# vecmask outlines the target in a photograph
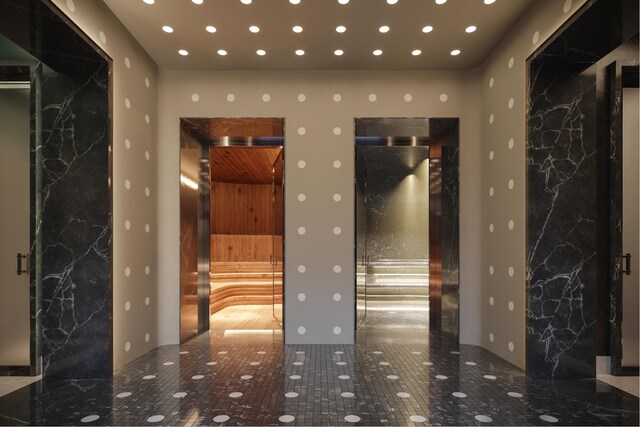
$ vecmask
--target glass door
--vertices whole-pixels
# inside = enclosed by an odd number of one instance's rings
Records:
[[[273,317],[282,327],[283,323],[283,198],[284,176],[284,170],[283,151],[281,150],[276,159],[273,165],[272,190],[272,254],[271,258],[272,270],[272,297]]]
[[[355,210],[356,218],[355,266],[356,278],[356,328],[360,328],[364,323],[366,315],[367,295],[367,271],[368,259],[366,245],[366,203],[367,199],[366,194],[366,168],[362,159],[358,156],[358,152],[356,147],[356,186],[355,190],[356,196]]]

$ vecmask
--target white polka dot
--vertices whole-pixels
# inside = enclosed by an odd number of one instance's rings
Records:
[[[550,423],[557,423],[559,420],[555,417],[548,415],[540,415],[539,418],[543,421]]]
[[[295,417],[291,415],[283,415],[279,417],[279,421],[284,423],[288,423],[294,421],[295,419]]]
[[[564,13],[568,13],[570,10],[572,6],[572,0],[565,0],[563,7],[563,11]]]
[[[433,366],[433,363],[431,362],[422,362],[423,365],[429,366]]]
[[[510,68],[511,69],[514,65],[515,60],[514,57],[510,57],[509,61],[508,62],[508,68]]]
[[[306,300],[306,294],[304,293],[299,293],[297,297],[300,302],[302,302]]]
[[[405,392],[400,392],[396,393],[397,396],[401,398],[409,398],[410,396],[410,394]]]
[[[295,398],[299,396],[300,395],[296,392],[287,392],[286,394],[285,392],[285,397],[288,398]]]
[[[515,276],[514,275],[514,269],[511,265],[508,269],[508,275],[511,277]]]
[[[338,378],[342,380],[346,380],[350,379],[350,376],[348,375],[339,375]]]
[[[130,392],[123,392],[116,395],[117,398],[125,398],[130,396],[133,394]]]
[[[337,362],[336,365],[341,366],[345,366],[346,364],[346,362]]]
[[[508,228],[509,230],[513,230],[515,226],[515,224],[513,220],[509,220],[508,224]]]
[[[145,122],[148,124],[150,124],[150,116],[147,114],[145,114]]]
[[[350,392],[342,392],[341,395],[343,398],[353,398],[355,396],[354,393]]]
[[[342,327],[337,326],[333,328],[333,333],[336,335],[340,335],[342,331],[341,328]]]
[[[413,422],[418,423],[422,423],[427,421],[427,420],[424,416],[416,415],[412,415],[408,418]]]
[[[125,228],[126,230],[130,230],[131,228],[131,222],[129,220],[125,220]]]
[[[130,311],[131,307],[131,305],[130,301],[126,301],[124,308],[125,308],[125,311]]]
[[[508,344],[508,348],[510,352],[514,352],[515,346],[514,348],[514,344],[513,342],[509,342]]]
[[[514,311],[514,303],[513,301],[509,301],[508,303],[508,307],[509,311]]]
[[[392,380],[396,380],[400,378],[396,375],[387,375],[386,378]]]
[[[157,377],[154,375],[145,375],[147,376],[143,376],[144,381],[145,380],[149,380],[154,379]]]
[[[377,95],[372,93],[372,94],[369,95],[368,98],[370,102],[376,102],[377,98]]]
[[[354,415],[348,415],[344,417],[344,420],[350,423],[356,423],[360,421],[362,419],[358,416]]]
[[[423,353],[419,351],[412,351],[411,353],[415,355],[419,355]]]
[[[191,379],[198,380],[203,379],[204,377],[204,375],[195,375],[191,377],[193,378]]]
[[[300,103],[301,101],[301,103],[306,101],[306,95],[302,93],[300,94],[299,94],[297,98]]]
[[[435,378],[440,380],[444,380],[448,379],[448,377],[444,375],[436,375]]]
[[[333,130],[334,135],[338,136],[341,135],[342,131],[340,127],[335,127]]]
[[[477,415],[474,417],[477,421],[481,422],[486,423],[492,422],[492,418],[488,416],[484,415]]]
[[[523,396],[522,394],[515,392],[507,392],[508,396],[516,398],[522,398]]]
[[[293,380],[298,380],[302,378],[300,375],[291,375],[289,378]]]
[[[303,127],[299,127],[297,131],[299,135],[303,136],[304,135],[306,134],[306,129]]]
[[[492,375],[485,375],[483,376],[485,379],[492,380],[496,380],[497,378],[496,376]]]
[[[514,145],[514,140],[512,137],[508,142],[508,147],[509,149],[513,149]]]
[[[333,97],[334,102],[340,102],[342,98],[340,94],[334,94]]]
[[[218,423],[223,423],[229,420],[231,418],[227,415],[218,415],[213,418],[213,422]]]
[[[493,224],[490,224],[489,227],[489,232],[492,233],[494,232],[494,228],[495,228]]]
[[[150,340],[150,335],[151,334],[147,333],[145,335],[145,342],[149,342]]]
[[[441,102],[447,102],[448,98],[448,95],[444,93],[442,94],[441,94],[439,98]]]
[[[174,365],[174,362],[170,361],[166,362],[164,362],[163,365],[166,366],[170,366]]]
[[[493,296],[490,296],[489,299],[489,303],[492,307],[495,303],[495,301]]]
[[[148,89],[150,86],[150,80],[147,78],[145,78],[145,85]]]
[[[494,114],[490,114],[489,119],[489,123],[492,124],[494,123],[495,118]]]
[[[511,109],[514,107],[514,102],[515,104],[514,98],[510,98],[508,102],[508,108]]]
[[[131,344],[130,342],[126,342],[124,347],[126,352],[129,352],[131,348]]]
[[[187,396],[187,393],[185,392],[177,392],[172,395],[172,397],[177,398],[183,398]]]
[[[490,187],[489,192],[489,196],[492,197],[493,197],[495,192],[494,187]]]
[[[306,167],[306,162],[303,160],[299,160],[297,166],[298,164],[298,168],[302,169]]]
[[[149,197],[150,195],[150,189],[147,187],[145,187],[145,196]]]
[[[93,422],[99,419],[101,417],[98,415],[90,415],[85,417],[80,420],[83,423],[88,423]]]
[[[66,0],[67,8],[68,8],[70,12],[75,12],[75,5],[74,0]]]
[[[333,296],[333,300],[337,302],[341,301],[342,297],[340,293],[335,293]]]
[[[298,361],[296,362],[294,362],[293,365],[297,366],[301,366],[305,363]]]
[[[125,107],[128,109],[132,108],[131,107],[131,103],[129,99],[130,98],[125,98],[124,103],[125,103]]]
[[[492,88],[493,88],[493,87],[495,83],[495,79],[492,77],[491,79],[490,77],[489,83],[489,87]]]
[[[532,44],[534,44],[534,45],[538,43],[540,35],[539,31],[537,31],[533,34],[532,39]]]
[[[341,194],[337,193],[336,192],[333,196],[333,200],[336,202],[340,202],[342,197]]]
[[[464,393],[460,392],[453,392],[452,395],[453,396],[457,398],[465,398],[468,396]]]
[[[306,332],[306,328],[302,326],[300,326],[297,331],[299,333],[297,334],[304,335]]]
[[[228,351],[219,351],[218,354],[223,355],[228,354]]]
[[[208,361],[206,365],[209,366],[213,366],[217,365],[217,362],[211,361],[209,363]]]
[[[102,44],[106,44],[107,40],[106,38],[106,34],[102,31],[100,31],[99,34],[99,38],[102,43]]]
[[[145,266],[145,275],[149,275],[150,273],[150,268],[147,264],[147,266]],[[148,306],[148,303],[149,299],[148,296],[145,300],[145,303],[146,301]]]
[[[335,160],[333,163],[333,167],[337,169],[341,168],[342,164],[340,160]]]
[[[128,179],[126,179],[124,183],[125,187],[127,190],[131,189],[131,181]]]
[[[339,355],[341,355],[345,353],[342,351],[335,351],[334,354]]]
[[[125,146],[128,150],[131,149],[131,141],[129,139],[125,139]]]
[[[270,101],[271,99],[271,98],[270,94],[266,93],[262,95],[262,99],[265,103]]]
[[[298,272],[301,273],[305,273],[306,271],[306,266],[302,265],[299,265],[298,268]]]
[[[489,160],[493,160],[495,156],[495,153],[492,149],[489,153]]]
[[[379,362],[379,365],[384,366],[390,366],[390,363],[385,361],[381,361],[383,362]]]
[[[411,94],[407,93],[408,94],[405,94],[403,99],[404,99],[405,102],[412,102],[413,98]]]
[[[514,188],[515,184],[513,179],[510,179],[508,183],[508,187],[511,191]]]
[[[297,199],[298,197],[298,201],[303,202],[306,200],[306,195],[303,193],[299,193]]]
[[[179,354],[184,355],[184,354],[188,354],[190,352],[188,351],[183,351],[185,350],[181,351],[180,350]]]
[[[342,267],[339,265],[334,265],[333,267],[333,271],[337,274],[338,274],[342,271]]]
[[[153,423],[157,423],[160,422],[165,419],[165,416],[161,415],[153,415],[147,419],[147,422]]]
[[[336,235],[340,235],[342,232],[342,228],[337,226],[333,228],[333,233]]]
[[[384,353],[381,351],[373,351],[373,354],[380,355]]]
[[[233,392],[229,394],[230,399],[231,398],[239,398],[243,396],[243,393],[239,392]]]
[[[198,102],[200,98],[199,94],[195,93],[193,95],[192,93],[191,100],[194,102]]]
[[[493,333],[490,333],[489,336],[490,342],[494,342],[494,340],[495,338]]]
[[[127,266],[126,268],[125,266],[125,270],[124,272],[126,277],[129,277],[131,274],[131,268]]]
[[[258,351],[257,354],[262,355],[266,354],[266,352],[264,351]]]
[[[493,275],[495,270],[493,265],[492,264],[489,268],[489,271],[490,275]]]
[[[470,366],[474,366],[478,365],[474,362],[468,361],[464,363],[467,365]]]

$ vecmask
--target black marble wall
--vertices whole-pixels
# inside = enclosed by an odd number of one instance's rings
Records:
[[[112,374],[112,255],[111,250],[112,228],[110,89],[110,61],[93,46],[62,17],[48,1],[31,0],[22,2],[0,0],[0,32],[38,60],[37,96],[34,101],[37,126],[32,131],[32,209],[33,213],[32,242],[31,292],[33,316],[32,345],[41,348],[43,375],[47,377],[72,378],[109,378]]]

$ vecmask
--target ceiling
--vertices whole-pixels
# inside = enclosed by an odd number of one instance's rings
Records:
[[[273,184],[274,174],[277,182],[282,182],[282,167],[274,167],[274,164],[278,158],[281,151],[281,147],[210,147],[210,178],[211,182],[219,182],[243,184]]]
[[[286,0],[194,0],[159,0],[103,0],[161,68],[191,70],[435,70],[469,69],[480,65],[501,39],[534,0],[496,0],[491,4],[485,4],[483,0],[445,0],[445,4],[436,4],[436,0],[399,0],[391,5],[385,0],[350,0],[344,5],[335,0],[299,0],[298,5]],[[477,30],[470,34],[464,30],[469,26],[476,26]],[[206,31],[205,26],[214,26],[216,30],[213,34]],[[164,32],[162,26],[172,26],[173,33]],[[293,26],[302,26],[303,32],[292,32]],[[335,31],[339,25],[347,28],[342,34]],[[432,32],[423,33],[424,26],[433,26]],[[380,26],[389,26],[389,32],[379,32]],[[251,33],[250,26],[259,26],[259,32]],[[263,57],[255,53],[260,49],[267,51]],[[306,53],[299,57],[294,51],[302,49]],[[456,56],[450,54],[455,48],[462,52]],[[179,55],[178,50],[187,50],[189,55]],[[227,52],[226,57],[216,53],[221,49]],[[340,57],[333,53],[338,49],[344,51]],[[380,49],[381,55],[375,56],[372,51]],[[411,55],[414,50],[422,51],[418,56]]]

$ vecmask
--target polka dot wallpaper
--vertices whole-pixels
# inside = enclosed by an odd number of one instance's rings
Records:
[[[285,334],[287,343],[353,343],[354,337],[354,117],[461,117],[461,249],[461,319],[464,342],[480,343],[478,335],[471,333],[477,324],[480,302],[473,295],[479,273],[479,219],[475,208],[480,198],[479,141],[480,125],[474,116],[480,108],[479,97],[468,94],[480,93],[480,74],[476,71],[458,72],[198,72],[162,70],[160,78],[160,103],[159,130],[160,138],[159,167],[162,172],[159,177],[159,234],[162,263],[159,273],[161,292],[166,303],[161,303],[162,318],[160,328],[168,341],[177,339],[178,303],[167,296],[176,293],[178,280],[179,184],[179,117],[285,117]]]
[[[482,298],[482,346],[524,369],[526,346],[525,319],[526,278],[525,263],[525,184],[526,74],[526,59],[586,1],[582,0],[543,0],[536,3],[514,27],[484,64],[482,81],[484,120],[482,124],[483,155],[482,176],[482,216],[484,224],[482,228],[482,274],[481,278]]]
[[[157,128],[154,123],[157,116],[157,89],[158,77],[157,66],[102,1],[53,0],[55,4],[112,58],[113,110],[112,152],[113,158],[113,346],[114,370],[156,347],[158,342],[157,323],[158,300],[156,287],[157,269],[156,202],[155,164],[152,160],[156,149]]]

